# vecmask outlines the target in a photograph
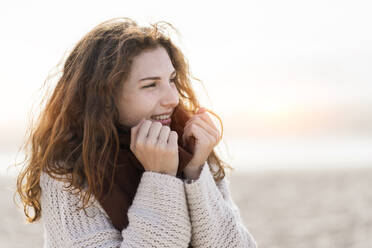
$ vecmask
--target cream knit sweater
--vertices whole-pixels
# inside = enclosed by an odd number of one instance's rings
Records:
[[[114,228],[107,214],[97,201],[93,198],[93,204],[84,210],[79,211],[75,210],[79,204],[79,197],[63,189],[65,183],[55,180],[43,172],[40,180],[41,192],[42,219],[44,228],[44,248],[55,247],[106,247],[158,247],[187,248],[190,241],[194,248],[206,248],[257,247],[256,242],[243,224],[237,207],[232,200],[229,191],[229,181],[225,178],[216,185],[208,164],[204,163],[200,177],[196,181],[189,183],[173,176],[147,171],[143,173],[142,177],[132,204],[128,211],[129,226],[120,232]]]

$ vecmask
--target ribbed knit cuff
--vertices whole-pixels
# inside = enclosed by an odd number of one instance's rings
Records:
[[[147,208],[157,212],[158,211],[160,212],[164,210],[164,207],[172,209],[173,207],[181,211],[188,209],[184,207],[187,206],[183,181],[177,177],[165,174],[155,172],[147,171],[142,174],[141,180],[139,185],[132,205],[141,208]]]
[[[188,200],[192,200],[194,198],[192,197],[196,197],[208,192],[202,192],[206,190],[209,192],[216,192],[222,196],[218,189],[212,174],[209,167],[208,163],[206,162],[203,166],[200,175],[198,179],[196,180],[189,181],[185,180],[185,189],[187,196]]]
[[[150,171],[145,171],[142,175],[141,181],[148,180],[154,182],[161,182],[161,184],[164,184],[164,182],[168,185],[173,185],[171,186],[179,185],[175,187],[178,187],[183,186],[183,182],[182,179],[178,178],[178,177],[166,174]]]

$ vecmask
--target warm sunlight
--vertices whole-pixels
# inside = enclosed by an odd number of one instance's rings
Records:
[[[203,87],[195,88],[200,94],[201,102],[212,109],[223,118],[226,135],[234,139],[291,137],[304,138],[316,135],[365,136],[371,135],[370,109],[372,89],[369,63],[370,59],[368,43],[372,38],[371,33],[367,32],[370,15],[366,8],[353,12],[357,6],[347,6],[340,3],[338,11],[350,11],[351,15],[359,14],[353,18],[346,19],[339,15],[329,16],[333,9],[316,3],[301,6],[290,1],[278,2],[270,1],[270,5],[260,2],[229,5],[225,3],[215,4],[209,18],[205,18],[205,9],[209,9],[209,3],[205,2],[194,9],[191,2],[181,13],[173,2],[166,2],[161,5],[153,3],[142,5],[114,1],[104,5],[98,1],[92,1],[89,8],[81,19],[81,11],[87,7],[83,2],[74,2],[71,10],[69,0],[57,6],[40,2],[25,2],[21,5],[11,3],[0,17],[3,30],[7,34],[1,41],[1,67],[5,69],[0,76],[0,119],[1,149],[4,153],[16,150],[23,136],[31,106],[40,99],[40,89],[49,73],[80,38],[84,33],[103,20],[117,16],[130,16],[142,24],[163,20],[171,22],[180,32],[179,42],[188,60],[193,74],[204,82],[210,99],[206,100]],[[227,13],[225,8],[234,8],[234,15]],[[5,25],[9,19],[13,20],[11,25]],[[317,19],[312,18],[315,12],[319,14]],[[189,18],[189,11],[193,11],[193,18]],[[368,151],[368,145],[361,150]],[[16,15],[23,18],[12,19]],[[288,11],[293,8],[299,12]],[[45,7],[48,11],[40,12]]]
[[[280,102],[273,102],[265,101],[267,102],[263,102],[260,104],[251,106],[251,109],[255,114],[260,115],[267,118],[279,118],[283,116],[289,112],[294,106],[289,106],[289,104],[288,103]]]
[[[220,247],[256,247],[244,234],[249,230],[260,248],[311,248],[315,247],[372,248],[372,72],[372,14],[372,1],[364,0],[349,1],[329,0],[296,1],[292,0],[236,1],[194,0],[183,1],[165,0],[152,1],[94,0],[85,1],[67,0],[18,0],[0,2],[0,210],[0,247],[7,247]],[[214,148],[204,141],[192,152],[204,161],[188,164],[197,166],[208,162],[197,180],[196,169],[183,171],[186,178],[174,178],[153,168],[170,167],[171,161],[175,173],[188,156],[161,151],[161,146],[133,154],[120,146],[119,158],[137,163],[135,167],[118,165],[114,178],[114,194],[109,194],[105,205],[100,206],[93,196],[85,199],[94,203],[84,212],[73,211],[82,198],[70,194],[68,187],[48,176],[70,162],[74,166],[60,171],[64,174],[72,171],[73,186],[83,183],[92,189],[107,180],[95,180],[95,175],[106,174],[101,160],[95,160],[96,156],[110,157],[111,153],[99,149],[112,147],[110,142],[102,143],[102,136],[91,130],[99,127],[109,135],[115,132],[110,118],[95,118],[101,113],[107,117],[106,111],[99,111],[94,103],[113,98],[104,92],[112,92],[113,81],[105,80],[113,56],[101,56],[100,47],[112,37],[106,29],[96,39],[92,32],[68,67],[58,73],[65,74],[58,88],[69,90],[59,93],[58,107],[47,109],[53,118],[40,119],[42,128],[30,133],[30,145],[23,150],[21,146],[28,138],[26,129],[44,108],[38,105],[45,95],[53,93],[58,77],[47,80],[58,64],[63,68],[64,60],[82,37],[95,26],[114,17],[129,17],[143,27],[162,21],[170,23],[177,31],[170,31],[171,40],[179,47],[189,65],[190,79],[199,104],[215,112],[209,116],[224,136]],[[160,94],[154,91],[157,97],[139,98],[138,107],[152,110]],[[34,223],[26,223],[24,211],[27,207],[42,218]],[[214,151],[224,166],[212,177],[210,169],[218,162],[210,149]],[[23,164],[27,167],[23,183],[15,179]],[[200,126],[187,130],[200,134],[203,127],[213,135],[213,130],[198,122]],[[129,227],[116,229],[112,224],[122,222],[125,216]],[[89,80],[89,75],[102,75],[103,80]],[[115,42],[109,42],[108,54],[115,50]],[[127,62],[127,49],[118,49],[126,52],[119,62]],[[213,183],[216,175],[225,176],[221,181]],[[22,195],[15,194],[17,186],[24,189]],[[97,39],[99,43],[94,49],[88,49]],[[125,202],[126,210],[115,208]],[[126,141],[127,135],[118,137],[120,142]],[[104,67],[95,66],[96,58],[105,58],[96,62]],[[97,93],[106,97],[88,97]],[[19,205],[21,198],[28,206]],[[53,146],[61,141],[69,144]],[[121,40],[128,30],[118,36]],[[123,171],[134,171],[128,176]],[[29,160],[22,164],[26,154]],[[189,176],[197,182],[186,180]],[[14,197],[19,198],[16,207]]]

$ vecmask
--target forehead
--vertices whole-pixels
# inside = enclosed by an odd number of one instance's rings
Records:
[[[168,77],[172,71],[173,72],[174,68],[167,52],[163,47],[158,47],[153,49],[144,51],[134,58],[132,63],[131,70],[129,78],[132,80],[138,80],[142,78],[155,76],[164,77]]]

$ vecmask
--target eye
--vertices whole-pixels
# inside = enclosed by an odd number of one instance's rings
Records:
[[[154,83],[141,87],[144,88],[148,88],[155,87],[156,86],[156,82],[152,82]],[[174,78],[169,80],[171,81],[169,82],[176,83],[176,78]]]
[[[141,87],[144,88],[148,88],[153,87],[157,84],[156,83],[152,83],[152,84]]]

